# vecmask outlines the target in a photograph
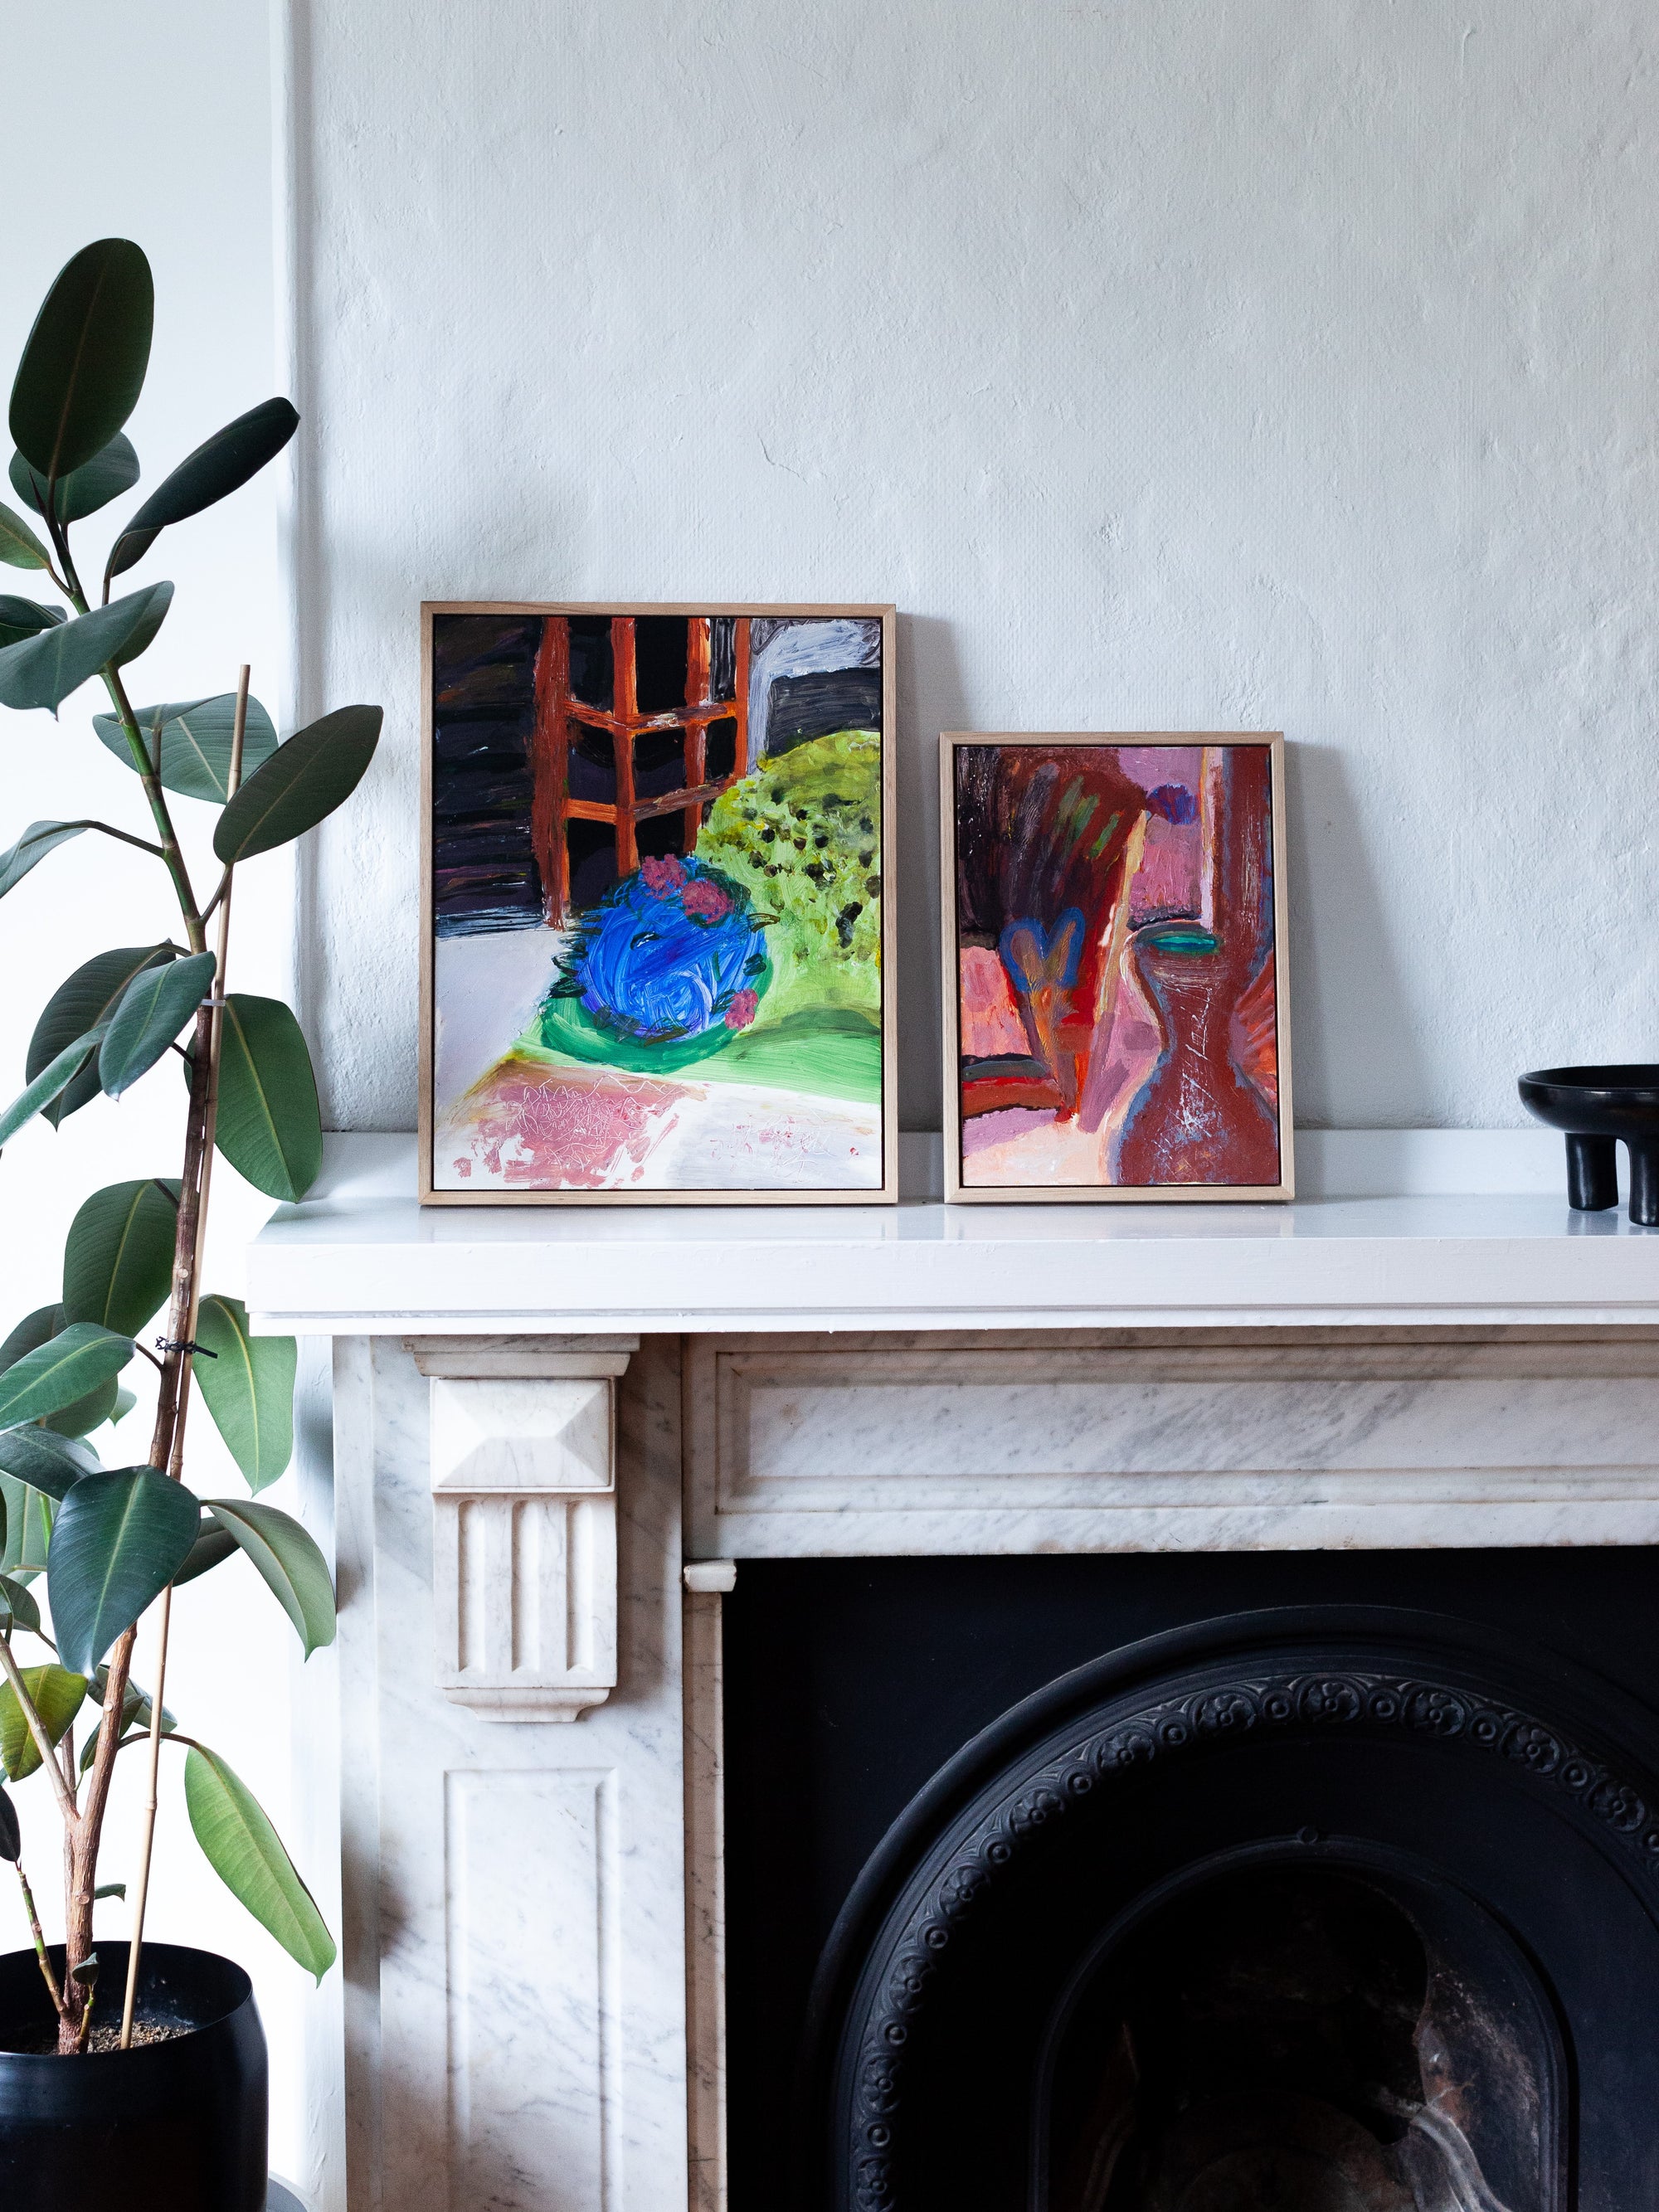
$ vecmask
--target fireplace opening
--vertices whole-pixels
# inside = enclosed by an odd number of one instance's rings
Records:
[[[1271,1860],[1176,1885],[1099,1942],[1064,1996],[1041,2057],[1031,2203],[1058,2212],[1543,2212],[1559,2201],[1559,2039],[1532,1970],[1509,1936],[1469,1901],[1396,1873]]]
[[[726,1620],[727,2031],[732,2212],[1630,2212],[1659,2197],[1659,1724],[1647,1694],[1659,1676],[1648,1557],[1282,1562],[892,1561],[744,1565]],[[1439,1610],[1364,1601],[1384,1577]],[[1222,1611],[1214,1600],[1261,1594],[1279,1604]],[[1297,1584],[1336,1601],[1285,1606]],[[1122,1639],[1137,1601],[1147,1634]]]

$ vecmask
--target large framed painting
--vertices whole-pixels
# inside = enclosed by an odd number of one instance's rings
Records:
[[[1285,890],[1284,742],[1277,734],[946,735],[940,740],[946,1196],[955,1201],[1276,1200],[1293,1195]]]
[[[895,620],[891,607],[610,605],[432,603],[423,608],[425,896],[422,936],[422,1197],[428,1203],[865,1203],[897,1199],[891,878]]]

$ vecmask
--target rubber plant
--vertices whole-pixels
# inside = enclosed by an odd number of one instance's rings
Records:
[[[297,838],[342,804],[365,773],[380,735],[378,708],[346,706],[281,741],[241,672],[234,691],[135,708],[133,667],[166,620],[173,586],[163,580],[111,593],[169,530],[234,492],[282,451],[299,421],[286,398],[270,399],[206,439],[111,532],[95,605],[70,543],[76,529],[138,483],[139,460],[124,432],[147,375],[154,312],[153,275],[138,246],[114,238],[90,244],[66,264],[38,313],[12,386],[10,488],[28,514],[0,503],[0,561],[35,574],[68,605],[0,595],[0,705],[53,714],[85,684],[103,687],[94,736],[133,773],[141,830],[85,817],[31,823],[0,857],[0,897],[71,839],[110,836],[154,858],[178,917],[171,933],[101,953],[70,975],[45,1005],[28,1048],[26,1088],[0,1115],[0,1146],[37,1115],[53,1124],[180,1061],[180,1171],[100,1188],[79,1207],[65,1243],[62,1300],[21,1319],[0,1347],[0,1754],[9,1784],[32,1776],[54,1796],[64,1832],[64,1954],[55,1971],[24,1870],[17,1813],[0,1784],[0,1856],[12,1862],[65,2055],[86,2050],[98,1993],[92,1917],[112,1771],[124,1753],[148,1761],[149,1784],[119,2042],[130,2044],[161,1754],[182,1758],[184,1795],[193,1832],[218,1875],[288,1951],[320,1978],[336,1954],[322,1917],[269,1820],[226,1759],[179,1729],[163,1705],[172,1589],[240,1552],[253,1562],[310,1652],[335,1633],[327,1563],[301,1523],[258,1497],[289,1462],[295,1357],[293,1340],[252,1337],[240,1303],[202,1289],[201,1267],[215,1152],[271,1198],[298,1200],[319,1170],[321,1149],[317,1087],[300,1026],[283,1003],[225,990],[233,884],[241,864]],[[194,1383],[248,1486],[247,1498],[199,1498],[184,1482],[185,1428]],[[152,1370],[155,1411],[147,1462],[104,1469],[89,1437],[136,1404],[122,1377]],[[200,896],[173,823],[179,799],[217,809],[210,838],[218,880]],[[153,1693],[132,1679],[137,1622],[155,1607]],[[141,1340],[164,1306],[163,1333]]]

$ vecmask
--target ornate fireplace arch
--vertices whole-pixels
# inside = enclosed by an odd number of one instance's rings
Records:
[[[1436,1799],[1491,1800],[1472,1863],[1453,1863],[1449,1848],[1419,1854],[1475,1893],[1501,1892],[1504,1828],[1519,1819],[1529,1863],[1510,1869],[1515,1895],[1487,1894],[1491,1911],[1511,1924],[1535,1910],[1540,1838],[1554,1839],[1559,1863],[1549,1881],[1571,1892],[1577,1884],[1604,1900],[1608,1882],[1644,1931],[1659,1974],[1659,1769],[1654,1718],[1596,1679],[1440,1616],[1358,1607],[1246,1614],[1154,1638],[1064,1677],[1024,1701],[952,1759],[915,1798],[868,1863],[827,1945],[815,1987],[803,2084],[799,2201],[837,2212],[917,2212],[938,2199],[918,2177],[961,2154],[945,2141],[964,2129],[983,2136],[988,2172],[1000,2125],[962,2022],[975,2008],[992,2039],[1027,1996],[1011,1963],[1022,1915],[1033,1931],[1030,1958],[1035,1977],[1065,1954],[1052,1891],[1131,1886],[1139,1859],[1177,1850],[1194,1782],[1207,1778],[1258,1843],[1317,1840],[1294,1816],[1298,1795],[1322,1804],[1358,1803],[1352,1782],[1376,1753],[1384,1790],[1412,1799],[1413,1817],[1433,1832]],[[1597,2106],[1593,2158],[1618,2162],[1618,2127]],[[991,1975],[994,1994],[975,1993],[975,1953]],[[988,1940],[1004,1912],[1016,1932]],[[1547,1957],[1540,1974],[1553,1990],[1557,1973]]]

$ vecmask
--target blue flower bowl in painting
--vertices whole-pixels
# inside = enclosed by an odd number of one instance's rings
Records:
[[[583,1008],[596,1023],[646,1043],[682,1041],[710,1033],[710,1045],[721,1043],[752,1022],[769,972],[765,939],[738,886],[691,857],[647,860],[637,872],[617,884],[580,923],[580,939],[571,953],[570,975]]]

